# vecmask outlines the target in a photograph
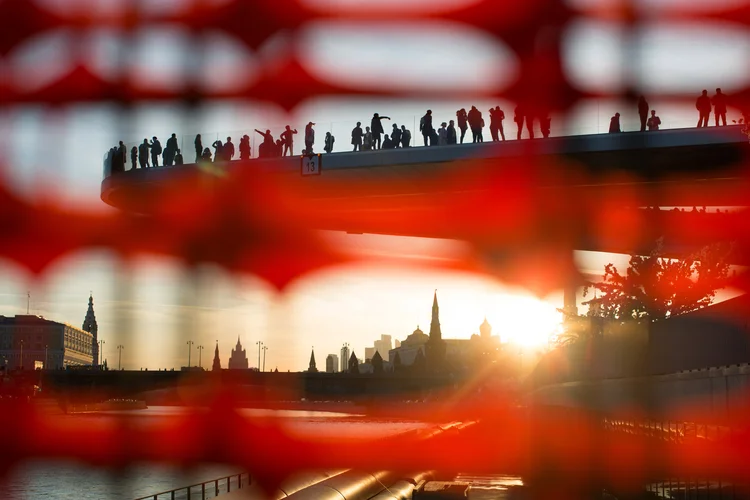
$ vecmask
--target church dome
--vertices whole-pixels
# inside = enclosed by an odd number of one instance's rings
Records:
[[[418,326],[415,331],[406,338],[402,344],[411,345],[418,345],[426,343],[429,339],[429,336],[424,333]]]

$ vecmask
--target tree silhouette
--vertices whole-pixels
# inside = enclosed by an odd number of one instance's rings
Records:
[[[584,297],[592,287],[597,291],[597,297],[582,303],[589,306],[588,316],[618,319],[643,319],[654,321],[668,318],[706,307],[712,303],[717,291],[725,286],[729,272],[729,255],[732,249],[730,245],[720,243],[707,246],[695,254],[680,260],[664,257],[661,239],[649,256],[631,255],[626,275],[622,275],[612,263],[605,265],[603,281],[584,288]]]
[[[373,367],[373,373],[376,374],[382,374],[383,372],[383,359],[379,352],[377,350],[371,361],[371,363]]]

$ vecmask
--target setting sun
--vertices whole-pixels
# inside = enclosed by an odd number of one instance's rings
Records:
[[[561,321],[561,315],[552,301],[542,300],[527,295],[503,294],[496,298],[497,306],[496,310],[500,311],[497,326],[502,329],[501,336],[502,342],[520,345],[526,347],[542,347],[547,345],[550,339],[558,329]]]

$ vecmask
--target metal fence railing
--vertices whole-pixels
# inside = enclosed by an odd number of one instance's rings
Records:
[[[135,500],[204,500],[214,498],[223,493],[227,493],[251,485],[251,478],[249,473],[244,472],[195,484],[141,497]]]

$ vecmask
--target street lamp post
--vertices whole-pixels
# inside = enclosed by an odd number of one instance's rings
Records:
[[[263,348],[263,370],[261,371],[265,372],[266,353],[266,352],[268,349],[268,347],[264,345]]]
[[[199,368],[202,368],[202,351],[204,348],[204,346],[200,345],[196,347],[199,351]]]
[[[43,368],[45,370],[47,370],[48,366],[48,345],[45,345],[45,356]]]
[[[191,364],[191,357],[192,345],[194,345],[194,342],[190,340],[186,343],[188,346],[188,368],[190,368]]]
[[[118,357],[118,371],[122,370],[121,369],[121,357],[122,351],[124,348],[124,346],[122,345],[118,345],[117,348],[119,352]]]
[[[258,341],[257,340],[256,345],[258,345],[258,369],[260,372],[261,368],[260,357],[261,350],[263,343],[262,341]]]
[[[23,353],[24,341],[22,338],[20,341],[20,368],[23,372]]]
[[[103,345],[105,342],[103,339],[99,341],[98,364],[101,370],[101,368],[103,364],[103,358],[104,360],[103,353]]]

